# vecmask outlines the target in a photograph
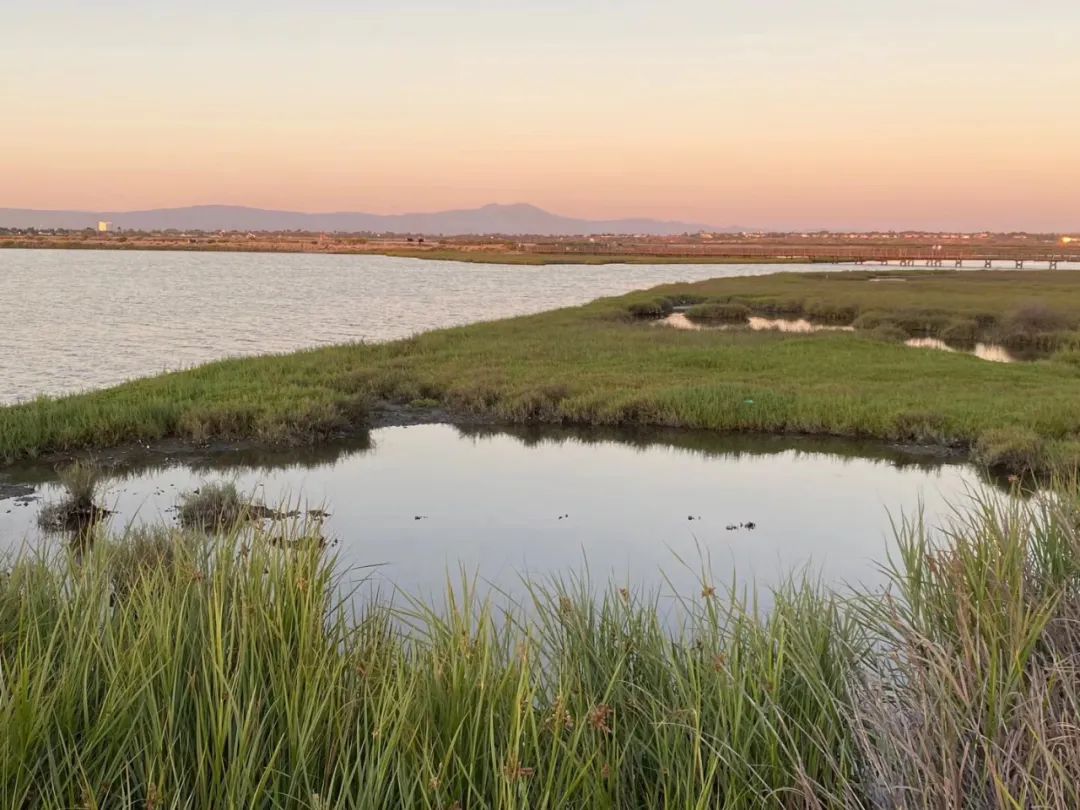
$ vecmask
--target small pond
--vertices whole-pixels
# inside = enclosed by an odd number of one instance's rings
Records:
[[[808,565],[829,582],[876,584],[891,542],[890,518],[923,508],[929,524],[941,524],[949,516],[948,502],[956,503],[984,485],[974,467],[889,446],[791,438],[730,436],[682,431],[638,433],[536,429],[512,431],[458,428],[442,424],[379,429],[364,439],[300,452],[229,452],[127,460],[115,469],[101,500],[111,511],[114,531],[144,520],[173,522],[178,495],[212,481],[229,480],[267,505],[326,509],[325,531],[346,566],[379,565],[375,579],[415,593],[432,593],[462,569],[499,588],[515,592],[524,573],[542,577],[582,572],[586,564],[593,580],[693,590],[704,560],[720,583],[774,585],[794,569]],[[51,467],[6,468],[0,483],[0,552],[28,544],[57,543],[36,529],[39,509],[62,494]]]

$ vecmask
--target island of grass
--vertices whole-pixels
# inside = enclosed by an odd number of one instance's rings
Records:
[[[986,465],[1007,472],[1044,471],[1080,458],[1080,272],[1063,271],[855,272],[787,273],[671,285],[543,314],[438,331],[387,344],[338,346],[287,355],[228,360],[85,394],[0,408],[0,456],[8,460],[161,440],[250,440],[263,443],[314,442],[374,424],[410,421],[410,411],[492,422],[654,426],[856,437],[933,445],[973,454]],[[678,307],[699,307],[691,316],[719,312],[726,323],[750,315],[797,317],[855,329],[804,334],[728,329],[682,331],[660,327],[655,321]],[[987,340],[1040,350],[1041,360],[1004,365],[968,356],[906,347],[900,338],[928,335],[956,341]]]

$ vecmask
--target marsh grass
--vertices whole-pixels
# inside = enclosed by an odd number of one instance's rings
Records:
[[[252,511],[252,499],[240,492],[234,482],[227,481],[203,482],[198,489],[181,494],[178,504],[177,517],[181,525],[187,528],[209,530],[217,530],[229,528],[250,518]]]
[[[78,460],[57,470],[57,478],[65,493],[60,500],[45,505],[38,517],[39,526],[46,531],[85,533],[110,513],[98,503],[104,479],[100,468],[91,461]]]
[[[891,584],[886,594],[841,595],[797,576],[772,593],[767,611],[754,597],[702,583],[700,590],[670,599],[615,585],[598,591],[583,578],[526,582],[522,601],[480,592],[470,577],[448,582],[443,602],[355,593],[356,577],[318,544],[273,542],[271,532],[233,527],[213,536],[181,529],[148,528],[115,538],[104,535],[82,557],[22,554],[0,572],[0,807],[102,807],[466,808],[667,807],[963,808],[1074,807],[1080,802],[1080,747],[1074,725],[1080,705],[1080,489],[1074,479],[1034,498],[977,495],[958,509],[948,530],[932,530],[917,516],[897,524],[897,552],[885,566]]]
[[[0,805],[15,807],[511,807],[746,806],[767,797],[824,801],[851,780],[854,750],[844,715],[846,689],[859,645],[858,628],[841,620],[839,601],[808,583],[793,583],[779,593],[767,618],[739,599],[719,597],[709,590],[686,601],[683,629],[673,636],[656,599],[614,588],[597,598],[584,582],[533,584],[526,605],[504,606],[480,596],[469,579],[447,589],[446,604],[368,602],[357,616],[343,600],[332,557],[309,545],[290,545],[286,552],[257,534],[230,532],[216,539],[181,530],[156,530],[113,541],[102,537],[82,562],[20,558],[0,580]]]
[[[1015,349],[1051,352],[1076,340],[1080,326],[1080,293],[1075,282],[1078,274],[1063,278],[1055,272],[897,272],[875,273],[860,271],[846,273],[790,274],[706,281],[692,286],[697,289],[714,293],[696,308],[703,321],[726,312],[773,317],[804,318],[817,323],[850,325],[862,331],[895,330],[909,337],[935,337],[958,344],[970,344],[978,341],[999,343]],[[872,284],[884,278],[898,283]],[[630,310],[641,304],[631,299]]]
[[[936,546],[924,526],[907,522],[900,530],[899,554],[890,567],[895,599],[872,603],[867,620],[880,629],[886,650],[882,665],[864,680],[857,706],[857,733],[874,806],[916,808],[961,807],[1080,807],[1080,741],[1075,724],[1080,702],[1077,662],[1080,657],[1080,541],[1075,480],[1056,496],[1031,500],[980,497]]]
[[[752,313],[750,308],[744,304],[732,303],[702,303],[691,307],[685,315],[693,321],[728,323],[745,323]]]
[[[364,428],[382,405],[397,409],[418,401],[436,404],[451,417],[508,423],[550,422],[575,425],[679,427],[724,431],[774,432],[906,440],[913,417],[931,414],[941,445],[970,450],[989,432],[1021,425],[1039,435],[1043,451],[1033,464],[1045,472],[1055,462],[1080,462],[1080,369],[1068,353],[1037,363],[995,364],[968,357],[895,346],[899,335],[927,328],[988,329],[1037,299],[1075,319],[1080,313],[1080,272],[905,273],[903,283],[874,284],[869,273],[786,274],[673,285],[544,314],[432,332],[390,344],[338,346],[286,355],[229,360],[91,393],[0,408],[0,456],[7,459],[170,438],[200,442],[241,439],[268,444],[310,443]],[[790,334],[725,330],[680,331],[653,328],[628,312],[635,306],[648,318],[706,301],[743,304],[755,312],[780,316],[813,313],[822,318],[865,318],[868,329],[855,333]],[[1074,333],[1034,332],[1028,340],[1058,343]]]

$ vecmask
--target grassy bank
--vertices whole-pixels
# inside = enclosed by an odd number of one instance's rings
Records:
[[[975,502],[951,535],[931,535],[916,522],[903,526],[888,597],[838,595],[809,581],[794,581],[777,593],[769,614],[703,580],[700,591],[678,595],[679,604],[615,585],[597,597],[584,583],[532,585],[524,606],[484,600],[467,584],[448,592],[443,606],[359,596],[355,612],[342,603],[333,560],[318,544],[233,528],[217,538],[169,529],[144,530],[117,540],[101,537],[77,555],[49,559],[23,554],[0,573],[0,805],[7,807],[499,808],[740,807],[895,808],[1076,806],[1080,800],[1080,751],[1071,728],[1080,699],[1076,679],[1079,554],[1075,486],[1060,499]]]
[[[514,423],[557,422],[590,425],[654,425],[730,431],[793,432],[940,444],[977,451],[988,465],[1012,471],[1075,463],[1080,454],[1080,355],[1067,347],[1080,316],[1080,272],[921,273],[896,282],[873,282],[873,274],[778,275],[671,286],[545,314],[440,331],[389,344],[333,347],[289,355],[223,361],[188,371],[137,381],[104,391],[0,409],[0,455],[9,459],[173,437],[194,440],[252,438],[267,443],[312,442],[367,423],[372,405],[444,409],[455,414]],[[786,334],[740,330],[688,332],[656,327],[633,313],[661,302],[722,300],[760,311],[786,312],[836,322],[873,320],[873,327],[850,333]],[[907,348],[896,339],[958,318],[1035,345],[1057,345],[1058,353],[1041,362],[1003,365],[962,355]]]

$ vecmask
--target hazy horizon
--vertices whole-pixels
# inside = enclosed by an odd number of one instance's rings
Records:
[[[1003,2],[904,2],[729,5],[693,0],[660,4],[631,0],[616,7],[598,0],[547,3],[463,0],[450,9],[431,0],[356,4],[333,0],[208,3],[42,0],[6,8],[0,99],[7,119],[0,133],[0,206],[52,210],[128,211],[215,204],[293,211],[399,214],[524,202],[569,217],[597,220],[641,217],[763,229],[1073,231],[1080,227],[1080,110],[1074,98],[1080,71],[1080,4],[1055,0],[1031,8]]]

